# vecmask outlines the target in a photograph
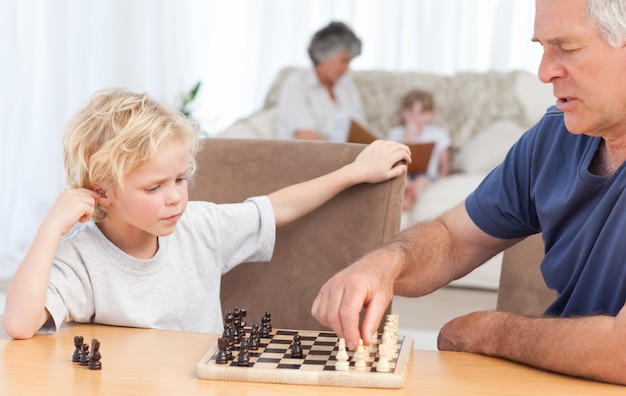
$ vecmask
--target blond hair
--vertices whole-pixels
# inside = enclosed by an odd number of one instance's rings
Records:
[[[85,188],[92,189],[94,182],[114,183],[122,187],[127,175],[150,161],[161,147],[175,141],[186,145],[189,156],[189,177],[195,172],[196,164],[195,158],[199,145],[199,137],[197,125],[179,113],[151,99],[144,93],[138,94],[123,88],[113,88],[96,92],[84,107],[71,118],[66,128],[63,139],[63,154],[68,188]],[[104,208],[97,205],[93,218],[97,221],[102,220],[106,215]]]

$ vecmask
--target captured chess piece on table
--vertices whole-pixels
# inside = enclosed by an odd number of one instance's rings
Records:
[[[88,366],[89,362],[89,344],[85,343],[83,343],[80,354],[79,363],[80,366]]]
[[[92,339],[91,352],[89,349],[89,344],[84,343],[84,338],[81,336],[74,336],[74,351],[72,357],[72,361],[77,363],[81,366],[85,366],[92,370],[101,370],[102,366],[100,348],[100,342],[96,339]]]
[[[74,339],[74,345],[75,347],[74,352],[72,356],[72,361],[75,362],[79,362],[81,354],[83,342],[83,337],[81,336],[75,336]]]
[[[92,343],[92,347],[91,352],[89,356],[88,368],[91,370],[100,370],[102,367],[101,361],[100,363],[101,355],[99,349],[100,348],[100,344],[99,340],[93,338]]]

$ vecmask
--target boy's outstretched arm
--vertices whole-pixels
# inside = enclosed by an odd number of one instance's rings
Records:
[[[53,261],[60,238],[68,232],[78,221],[85,222],[93,215],[97,193],[86,189],[75,189],[65,191],[57,200],[41,224],[27,253],[13,277],[8,289],[5,310],[3,317],[3,325],[8,335],[16,339],[24,339],[32,337],[50,316],[45,308],[46,293]]]
[[[399,161],[411,162],[410,151],[406,145],[396,142],[378,140],[367,146],[352,163],[346,165],[335,171],[308,181],[289,186],[270,194],[269,197],[273,207],[277,226],[282,226],[310,212],[320,206],[343,190],[354,185],[362,183],[377,183],[405,174],[407,167]]]

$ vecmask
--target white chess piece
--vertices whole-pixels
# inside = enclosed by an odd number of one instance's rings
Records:
[[[391,344],[382,342],[379,346],[378,361],[376,367],[376,371],[381,372],[389,372],[390,370],[389,360],[392,353]]]
[[[390,367],[388,358],[387,358],[386,354],[382,354],[384,355],[379,355],[379,359],[377,363],[376,371],[381,372],[388,372],[390,371]]]
[[[345,342],[345,338],[339,338],[339,344],[338,351],[336,357],[335,371],[348,371],[349,367],[349,357],[346,350]]]
[[[354,366],[355,370],[360,371],[366,370],[365,354],[365,350],[362,339],[359,339],[359,344],[355,352],[354,357],[355,364]]]

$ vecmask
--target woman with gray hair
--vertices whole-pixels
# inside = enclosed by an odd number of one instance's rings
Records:
[[[277,134],[278,138],[293,138],[317,140],[346,141],[352,120],[365,124],[365,117],[360,97],[355,84],[346,72],[352,59],[361,53],[361,41],[349,27],[340,22],[332,22],[313,35],[308,50],[313,65],[312,69],[297,70],[289,75],[282,86],[278,101]]]

